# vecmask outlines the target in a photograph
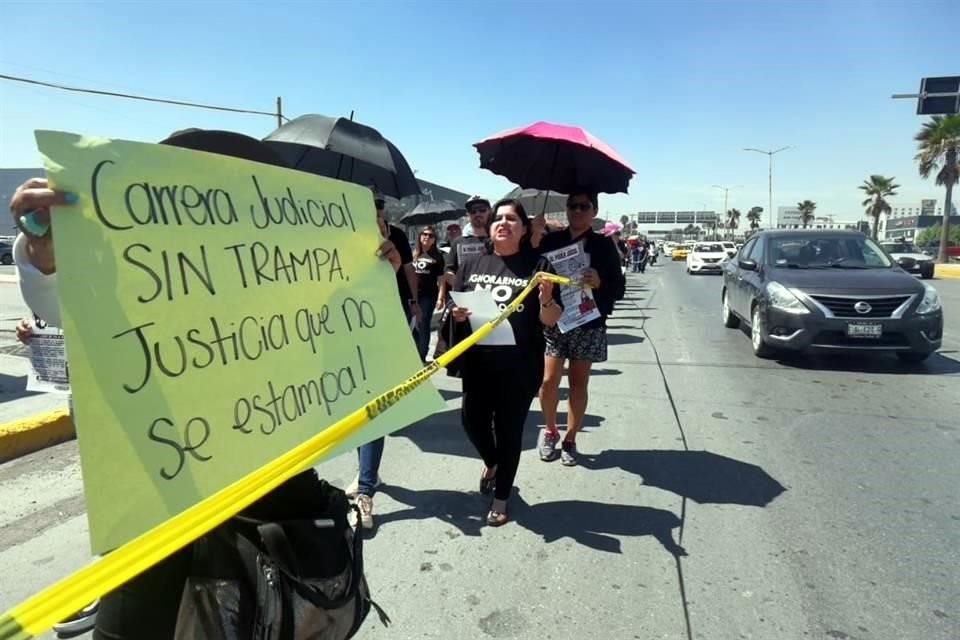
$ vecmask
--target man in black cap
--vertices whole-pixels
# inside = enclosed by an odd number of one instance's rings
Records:
[[[442,280],[439,294],[438,301],[445,301],[448,292],[453,283],[453,279],[461,263],[465,258],[483,253],[486,249],[489,236],[488,231],[491,214],[491,206],[489,200],[479,195],[474,195],[467,200],[465,207],[467,211],[469,223],[461,236],[452,241],[450,245],[450,250],[447,254],[445,269],[446,277]]]

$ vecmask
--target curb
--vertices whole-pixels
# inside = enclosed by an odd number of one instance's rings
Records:
[[[75,431],[73,421],[67,409],[60,409],[39,414],[27,418],[6,423],[0,425],[0,463],[8,461],[21,456],[75,438]]]
[[[937,264],[935,267],[935,277],[954,278],[960,278],[960,264]]]

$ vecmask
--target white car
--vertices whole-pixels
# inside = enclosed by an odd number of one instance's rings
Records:
[[[727,243],[715,242],[696,242],[692,247],[686,258],[688,274],[712,273],[721,274],[723,265],[730,259],[724,245]]]
[[[727,254],[729,258],[733,258],[737,254],[738,249],[735,243],[726,241],[720,242],[722,247]]]
[[[935,263],[934,259],[920,250],[917,246],[910,242],[896,240],[894,241],[886,241],[881,243],[882,248],[906,271],[913,274],[919,274],[922,279],[930,279],[934,276]]]

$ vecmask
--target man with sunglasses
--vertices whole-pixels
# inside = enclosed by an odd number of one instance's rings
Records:
[[[613,310],[615,302],[623,297],[625,292],[625,281],[616,245],[608,238],[592,230],[592,223],[598,212],[598,198],[596,193],[580,191],[569,195],[567,201],[568,229],[545,235],[539,243],[539,251],[546,253],[577,243],[589,257],[589,266],[582,275],[582,281],[591,287],[600,317],[564,333],[556,327],[547,327],[544,331],[546,342],[544,379],[540,391],[540,401],[545,420],[545,427],[539,451],[541,459],[548,462],[559,458],[564,466],[577,465],[576,437],[581,428],[587,405],[590,371],[593,363],[606,361],[607,355],[606,318]],[[568,365],[569,394],[567,428],[561,444],[557,425],[557,412],[559,401],[559,388],[566,361]]]
[[[438,297],[438,308],[446,301],[447,293],[452,285],[459,266],[466,258],[484,253],[486,249],[488,240],[488,229],[491,213],[490,201],[478,195],[474,195],[467,200],[465,205],[469,222],[462,235],[451,241],[449,251],[446,256],[445,277],[442,281]]]

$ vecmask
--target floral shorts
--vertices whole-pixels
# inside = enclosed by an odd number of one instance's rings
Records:
[[[585,360],[591,362],[603,362],[607,360],[607,340],[605,327],[595,327],[589,328],[579,327],[563,334],[555,325],[554,327],[544,327],[546,347],[545,351],[546,355],[558,358],[574,360]]]

